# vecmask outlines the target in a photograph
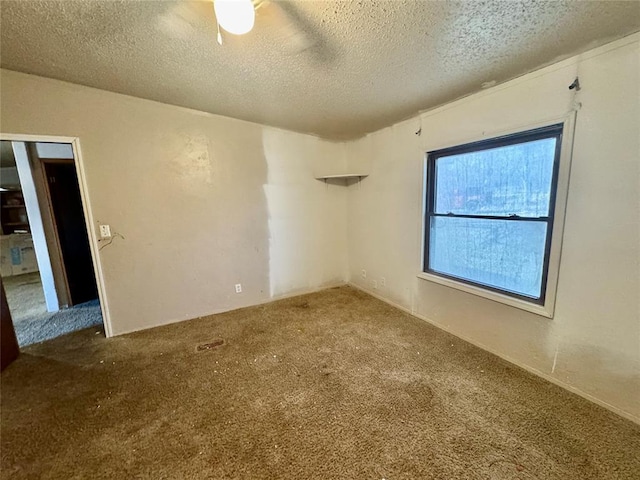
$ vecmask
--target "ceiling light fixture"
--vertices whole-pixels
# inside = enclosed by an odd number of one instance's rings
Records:
[[[232,34],[239,35],[246,34],[253,28],[255,21],[255,10],[252,0],[214,0],[214,9],[219,26],[227,32]]]

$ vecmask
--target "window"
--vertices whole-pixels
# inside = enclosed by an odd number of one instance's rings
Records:
[[[506,136],[429,152],[427,158],[427,176],[424,263],[423,270],[426,274],[469,286],[492,292],[532,304],[544,306],[546,297],[563,128],[563,123]]]

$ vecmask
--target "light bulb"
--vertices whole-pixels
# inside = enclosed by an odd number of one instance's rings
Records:
[[[232,34],[241,35],[247,33],[253,28],[255,20],[255,12],[252,0],[214,0],[214,9],[218,23],[224,30]]]

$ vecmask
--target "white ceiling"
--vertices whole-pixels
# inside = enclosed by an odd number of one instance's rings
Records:
[[[241,38],[226,35],[223,47],[215,42],[215,22],[211,2],[80,0],[66,1],[0,1],[1,28],[0,61],[2,67],[154,100],[336,139],[353,138],[395,122],[423,110],[479,90],[484,82],[507,80],[559,59],[640,30],[640,1],[404,1],[300,1],[283,3],[298,29],[288,28],[281,9],[268,4],[259,8],[254,30]],[[299,38],[314,44],[306,50],[299,52]]]

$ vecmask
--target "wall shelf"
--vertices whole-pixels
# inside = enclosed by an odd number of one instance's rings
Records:
[[[350,173],[348,174],[329,175],[323,176],[316,176],[315,178],[320,180],[335,179],[345,179],[356,178],[360,179],[368,176],[368,174],[358,173]]]
[[[328,175],[322,176],[316,176],[315,178],[319,180],[323,180],[326,185],[328,180],[337,179],[341,179],[345,180],[344,185],[348,185],[348,179],[357,179],[359,184],[362,178],[368,176],[368,174],[360,173],[349,173],[347,174]]]
[[[6,190],[0,191],[0,207],[0,233],[7,235],[14,233],[19,233],[24,230],[29,231],[29,225],[23,195],[20,190]]]

